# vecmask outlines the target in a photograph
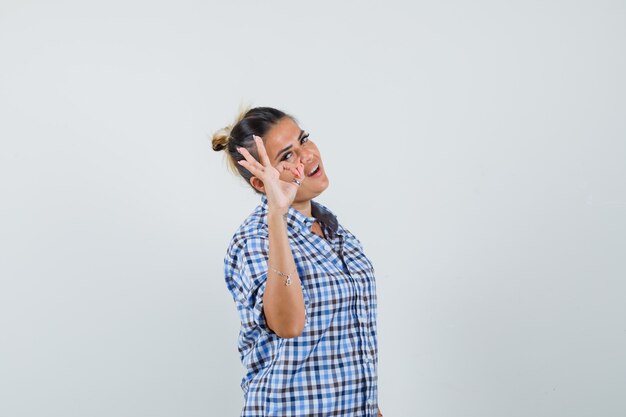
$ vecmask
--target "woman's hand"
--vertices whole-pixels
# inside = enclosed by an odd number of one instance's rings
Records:
[[[237,150],[244,156],[245,160],[237,161],[245,168],[262,181],[265,189],[265,193],[268,200],[268,209],[279,211],[282,214],[286,213],[294,200],[299,186],[294,182],[284,181],[280,179],[281,171],[288,171],[292,173],[295,179],[300,180],[304,179],[304,165],[301,163],[296,166],[286,162],[280,163],[280,171],[272,166],[261,138],[253,134],[261,163],[260,163],[249,153],[247,149],[241,147]]]
[[[379,407],[378,408],[378,417],[382,417],[383,415]]]

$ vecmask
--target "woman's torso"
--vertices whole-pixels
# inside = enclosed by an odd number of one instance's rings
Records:
[[[242,361],[247,371],[241,383],[245,400],[242,416],[301,416],[322,415],[345,416],[376,416],[377,398],[377,355],[376,294],[374,270],[357,238],[339,224],[334,214],[324,206],[312,200],[312,217],[304,216],[291,207],[287,218],[290,241],[304,296],[307,322],[301,336],[289,339],[280,338],[267,327],[262,316],[262,296],[267,268],[267,227],[265,220],[267,202],[264,195],[260,204],[234,235],[225,258],[227,285],[237,305],[242,324],[239,337],[239,349]],[[310,229],[317,221],[323,237],[315,233]]]

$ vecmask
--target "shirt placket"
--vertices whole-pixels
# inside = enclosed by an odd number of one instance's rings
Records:
[[[364,361],[363,366],[366,384],[366,407],[368,416],[377,417],[377,405],[376,368],[373,338],[371,334],[370,306],[371,298],[369,291],[370,286],[364,277],[353,274],[354,270],[346,260],[343,252],[344,236],[340,235],[329,241],[313,233],[310,229],[314,221],[312,218],[304,220],[305,228],[308,232],[306,235],[318,250],[338,268],[344,272],[351,283],[355,292],[356,301],[355,305],[358,323],[361,352]],[[328,233],[326,227],[324,232]]]
[[[374,342],[371,330],[370,309],[371,295],[369,292],[370,285],[365,281],[365,277],[359,276],[359,283],[354,282],[357,280],[353,277],[353,269],[345,260],[343,251],[344,237],[341,235],[339,254],[341,259],[347,269],[355,290],[356,296],[357,317],[359,324],[359,334],[361,341],[362,354],[364,359],[364,370],[366,378],[366,403],[368,415],[377,416],[376,368],[376,364],[374,352]]]

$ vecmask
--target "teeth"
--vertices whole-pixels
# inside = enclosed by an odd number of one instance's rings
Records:
[[[319,165],[320,164],[316,165],[314,169],[310,171],[309,175],[308,173],[309,176],[313,174],[313,172],[314,172],[318,169]]]

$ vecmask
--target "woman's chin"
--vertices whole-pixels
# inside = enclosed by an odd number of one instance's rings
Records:
[[[329,182],[326,178],[326,180],[307,190],[309,195],[309,199],[311,199],[315,198],[321,194],[327,189],[329,185]]]
[[[316,185],[315,189],[320,191],[318,192],[320,193],[327,189],[330,183],[328,177],[324,176],[324,177],[319,179],[319,184],[316,184]]]

